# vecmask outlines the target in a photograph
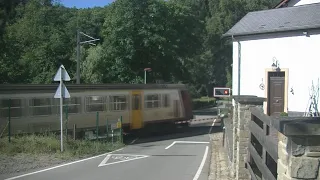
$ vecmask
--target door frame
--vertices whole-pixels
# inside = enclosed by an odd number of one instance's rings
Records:
[[[284,112],[288,113],[288,86],[289,80],[288,82],[289,74],[289,69],[287,68],[282,68],[281,67],[280,72],[284,72],[284,91]],[[265,71],[265,77],[264,81],[265,87],[264,91],[265,93],[265,98],[267,98],[267,101],[264,102],[264,113],[267,114],[268,112],[268,108],[269,104],[268,103],[269,79],[269,72],[276,72],[271,68],[266,68]]]

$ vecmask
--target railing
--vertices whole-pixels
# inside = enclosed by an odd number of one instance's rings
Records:
[[[277,180],[277,171],[278,149],[278,139],[277,135],[278,131],[274,129],[271,117],[266,115],[257,108],[253,107],[254,108],[250,108],[251,114],[251,120],[249,123],[249,127],[250,133],[248,145],[248,156],[246,166],[250,174],[252,179],[256,180],[264,178],[270,180]]]

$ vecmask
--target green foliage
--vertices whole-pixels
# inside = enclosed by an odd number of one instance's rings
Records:
[[[282,112],[281,111],[280,116],[288,116],[288,113],[284,112]]]
[[[197,110],[211,107],[215,107],[217,104],[216,100],[215,98],[201,97],[203,98],[193,99],[192,104],[193,110]]]
[[[1,4],[4,8],[0,10],[0,43],[1,47],[0,52],[0,83],[51,83],[57,69],[61,63],[66,67],[71,77],[75,79],[76,63],[76,36],[77,28],[93,37],[100,39],[95,47],[85,43],[81,45],[81,82],[86,83],[142,83],[144,75],[143,69],[147,67],[152,68],[152,72],[148,72],[147,79],[150,84],[159,79],[171,83],[181,83],[188,84],[193,97],[212,95],[212,88],[216,86],[232,87],[232,44],[220,37],[249,11],[271,8],[276,4],[277,0],[205,0],[201,1],[195,0],[118,0],[103,8],[98,7],[85,9],[67,8],[53,0],[5,0]],[[85,36],[81,36],[81,41],[89,40]]]
[[[60,152],[60,140],[56,138],[56,135],[52,134],[47,134],[45,135],[26,135],[18,137],[13,137],[11,143],[9,143],[7,138],[0,138],[0,153],[4,155],[14,155],[22,153],[33,155],[42,154],[47,154],[49,155],[54,154],[58,156],[66,158],[75,157],[82,157],[88,155],[96,155],[100,153],[105,153],[119,148],[123,146],[123,144],[117,143],[111,144],[110,142],[78,140],[69,139],[68,141],[64,140],[64,147],[65,149],[63,153]]]

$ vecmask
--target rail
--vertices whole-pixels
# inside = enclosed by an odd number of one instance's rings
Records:
[[[253,107],[254,108],[250,108],[251,116],[251,121],[249,122],[249,126],[250,134],[248,148],[248,157],[246,164],[248,170],[251,175],[252,179],[262,179],[262,177],[269,180],[277,180],[277,171],[278,149],[278,139],[277,134],[278,130],[274,129],[271,117],[266,115],[257,108]]]

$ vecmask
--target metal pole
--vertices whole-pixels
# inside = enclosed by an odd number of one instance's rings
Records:
[[[9,103],[8,112],[9,113],[8,116],[8,140],[10,144],[11,140],[11,99],[9,99]]]
[[[144,82],[146,85],[146,72],[145,70],[144,77]]]
[[[99,112],[97,112],[96,117],[96,139],[98,139],[98,134],[99,120]]]
[[[73,127],[73,137],[75,141],[76,139],[76,124],[74,124]]]
[[[122,130],[122,116],[120,116],[120,142],[123,143]]]
[[[78,28],[77,33],[77,72],[76,70],[77,75],[76,84],[80,84],[80,31]]]
[[[60,67],[61,69],[60,74],[61,72],[60,77],[60,127],[61,125],[60,130],[61,130],[60,134],[61,138],[60,136],[61,140],[61,152],[63,152],[63,83],[62,78],[63,72],[61,71],[65,70],[61,67]]]
[[[109,136],[108,131],[108,119],[106,119],[106,127],[107,139],[107,141]]]
[[[236,95],[240,96],[240,86],[241,88],[240,83],[241,78],[240,80],[241,72],[241,44],[238,40],[238,94]]]
[[[66,128],[66,138],[68,141],[68,104],[66,104],[65,108],[66,106],[66,111],[65,109],[66,113],[66,126],[65,124]]]

